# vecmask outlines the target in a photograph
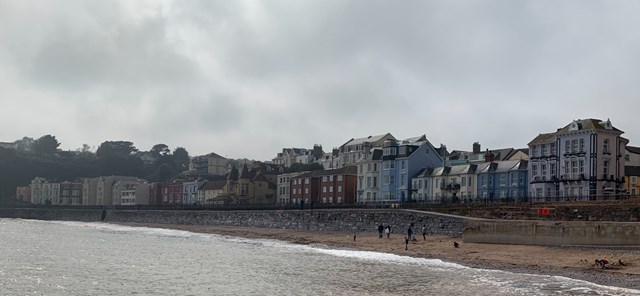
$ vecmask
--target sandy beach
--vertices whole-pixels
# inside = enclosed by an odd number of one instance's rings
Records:
[[[461,237],[435,236],[427,236],[425,241],[421,235],[416,235],[417,241],[409,241],[408,250],[405,250],[405,234],[392,233],[389,238],[378,238],[377,231],[356,234],[356,241],[353,240],[353,233],[341,232],[308,231],[285,229],[253,228],[189,225],[149,224],[128,223],[123,225],[142,227],[163,228],[250,238],[276,239],[301,244],[314,244],[332,247],[382,252],[415,257],[429,258],[458,263],[469,267],[502,270],[523,273],[563,276],[611,286],[640,289],[640,249],[583,248],[571,247],[557,247],[464,243]],[[594,259],[605,258],[610,262],[608,269],[602,269],[594,266]],[[452,247],[454,240],[460,244],[459,248]]]

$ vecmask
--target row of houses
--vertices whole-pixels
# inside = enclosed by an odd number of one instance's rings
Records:
[[[612,125],[610,120],[578,119],[551,133],[540,134],[528,143],[528,148],[507,148],[482,151],[480,144],[474,142],[471,151],[456,150],[448,152],[444,145],[434,146],[425,135],[398,141],[391,133],[351,139],[330,153],[324,153],[320,145],[314,145],[313,149],[286,148],[269,163],[256,162],[237,168],[229,165],[226,159],[214,153],[193,158],[191,168],[197,172],[189,181],[178,180],[171,183],[150,183],[136,178],[111,176],[86,179],[76,182],[51,183],[36,177],[29,186],[17,188],[17,196],[34,203],[105,205],[149,204],[153,205],[218,204],[291,204],[307,203],[330,204],[421,202],[452,202],[514,200],[524,201],[589,200],[639,194],[637,181],[640,171],[640,148],[627,146],[629,141],[621,136],[623,132]],[[314,162],[321,164],[326,169],[309,172],[286,172],[294,163],[307,164]],[[206,179],[212,175],[225,175],[221,178]]]

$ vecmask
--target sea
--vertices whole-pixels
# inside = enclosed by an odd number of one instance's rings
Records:
[[[605,286],[564,277],[527,274],[472,268],[435,259],[416,258],[383,253],[332,248],[318,245],[302,245],[273,240],[256,239],[155,228],[132,227],[100,223],[0,219],[0,295],[334,295],[587,295],[640,295],[640,291],[616,287]]]

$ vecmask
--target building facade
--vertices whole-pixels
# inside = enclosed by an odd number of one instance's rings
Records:
[[[377,203],[381,202],[382,198],[380,194],[380,179],[382,164],[383,149],[374,148],[366,160],[361,161],[357,165],[358,169],[357,190],[358,195],[357,198],[357,202],[367,204]]]
[[[423,136],[412,138],[398,142],[395,140],[388,140],[384,143],[382,159],[382,167],[380,177],[381,183],[380,188],[381,202],[386,203],[390,203],[407,202],[413,199],[413,191],[411,178],[416,175],[419,171],[425,168],[439,167],[443,165],[443,158],[427,139]]]
[[[58,204],[60,195],[60,183],[51,183],[44,178],[39,177],[35,177],[32,181],[30,185],[31,191],[31,198],[33,204]]]
[[[373,148],[381,148],[387,140],[396,140],[389,132],[388,134],[374,136],[370,136],[363,138],[351,139],[338,148],[339,157],[338,160],[338,167],[354,165],[361,161],[368,159]]]
[[[529,144],[530,155],[529,172],[530,188],[529,193],[533,201],[566,200],[590,200],[615,198],[624,191],[624,173],[626,145],[629,141],[622,137],[623,132],[612,125],[610,120],[585,119],[574,121],[553,133],[541,134],[532,140]]]
[[[499,161],[486,163],[480,167],[477,173],[477,186],[478,200],[484,202],[507,202],[516,201],[523,202],[528,200],[528,190],[529,186],[528,179],[528,160],[511,160],[509,161]]]

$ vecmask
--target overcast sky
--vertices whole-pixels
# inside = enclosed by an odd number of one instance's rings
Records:
[[[269,160],[285,147],[309,148],[320,143],[327,152],[351,139],[390,132],[399,139],[425,134],[434,145],[445,144],[450,149],[470,150],[476,140],[485,148],[525,147],[539,133],[552,132],[576,119],[591,118],[610,119],[636,147],[640,143],[640,1],[448,1],[296,1],[185,1],[71,1],[0,0],[0,141],[9,142],[27,136],[55,135],[63,149],[75,150],[86,144],[96,147],[105,140],[129,140],[140,150],[149,150],[154,144],[165,143],[172,149],[183,146],[192,156],[214,152],[227,157]]]

